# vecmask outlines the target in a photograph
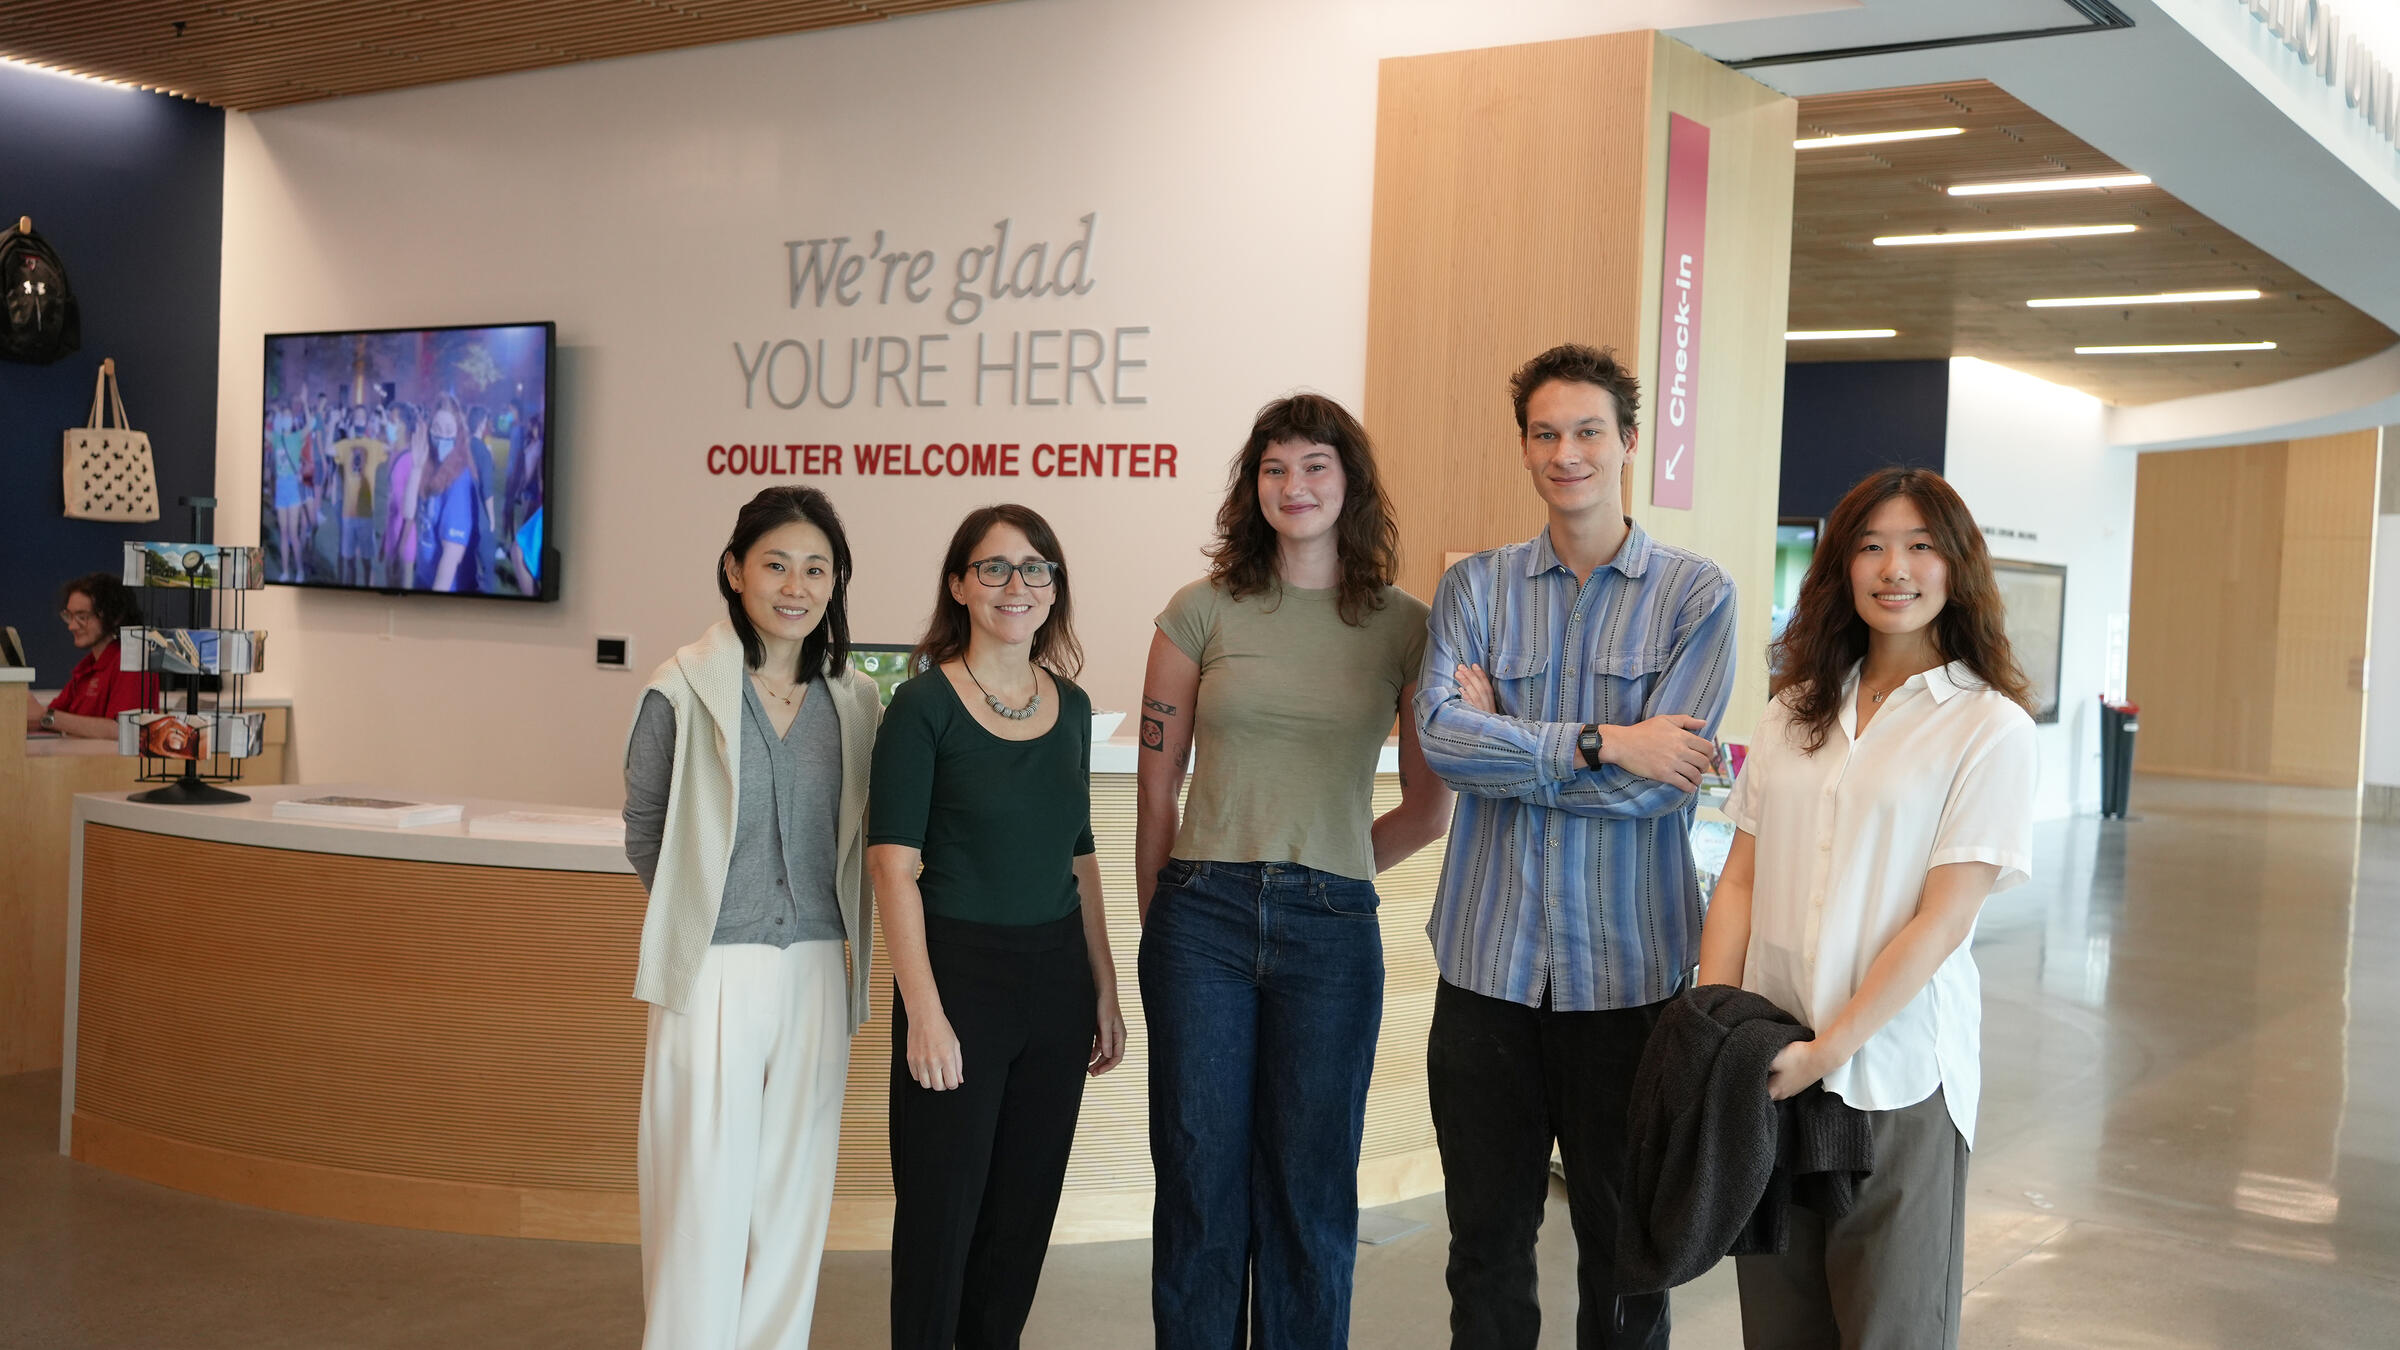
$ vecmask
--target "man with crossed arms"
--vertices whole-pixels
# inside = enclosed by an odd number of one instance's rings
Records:
[[[1534,1254],[1554,1140],[1562,1157],[1579,1257],[1578,1350],[1668,1345],[1667,1295],[1613,1296],[1611,1273],[1631,1083],[1653,1022],[1696,964],[1702,905],[1688,839],[1693,796],[1713,756],[1733,670],[1734,586],[1714,561],[1655,541],[1621,512],[1620,485],[1637,447],[1638,383],[1610,352],[1569,344],[1534,357],[1511,380],[1522,462],[1549,522],[1534,539],[1477,554],[1449,568],[1438,587],[1414,710],[1427,762],[1459,795],[1430,932],[1441,974],[1428,1049],[1429,1094],[1446,1181],[1453,1350],[1534,1350],[1541,1322]]]

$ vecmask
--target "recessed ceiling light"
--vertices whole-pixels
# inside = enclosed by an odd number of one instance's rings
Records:
[[[2273,350],[2278,345],[2271,341],[2251,342],[2081,346],[2074,348],[2076,355],[2118,355]]]
[[[1870,339],[1890,338],[1897,336],[1897,330],[1888,328],[1833,330],[1790,330],[1785,333],[1787,341]]]
[[[2127,174],[2069,176],[2053,178],[1953,185],[1947,189],[1948,195],[1959,196],[1997,195],[2100,189],[2149,185],[2152,181],[2147,175]]]
[[[2024,303],[2028,309],[2070,309],[2084,305],[2114,309],[2120,305],[2196,305],[2205,300],[2257,300],[2262,293],[2258,291],[2162,291],[2155,295],[2069,295],[2050,300],[2029,300]]]
[[[1803,150],[1933,139],[1963,134],[1964,127],[1937,127],[1894,131],[1824,136],[1811,138],[1797,139],[1793,142],[1795,150]]]
[[[1873,243],[1879,246],[1904,246],[2013,241],[2132,233],[2138,228],[2132,224],[2109,224],[2103,225],[2047,227],[1986,231],[1955,231],[1944,233],[1874,237]]]

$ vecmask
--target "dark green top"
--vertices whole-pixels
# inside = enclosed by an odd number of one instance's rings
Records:
[[[1072,859],[1094,852],[1089,806],[1091,703],[1082,689],[1057,678],[1058,717],[1052,730],[1028,742],[998,738],[974,719],[943,672],[936,668],[908,680],[896,690],[883,718],[874,749],[868,812],[868,843],[918,847],[924,863],[918,884],[926,913],[970,922],[1020,926],[1057,921],[1076,910],[1080,899]]]

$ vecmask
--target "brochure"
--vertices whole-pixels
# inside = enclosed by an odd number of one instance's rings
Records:
[[[125,542],[122,584],[135,587],[229,590],[262,589],[264,584],[259,548],[162,542]]]
[[[272,813],[275,819],[405,828],[459,821],[463,813],[462,804],[429,802],[337,795],[276,801]]]
[[[467,824],[467,833],[479,837],[499,837],[622,846],[624,842],[624,825],[621,817],[605,815],[586,815],[529,811],[508,811],[473,817]]]
[[[119,754],[194,760],[220,756],[243,758],[258,754],[263,735],[264,714],[254,713],[130,711],[119,714]]]
[[[176,674],[253,674],[263,670],[265,631],[167,628],[128,626],[120,630],[120,668],[131,672],[145,670]]]

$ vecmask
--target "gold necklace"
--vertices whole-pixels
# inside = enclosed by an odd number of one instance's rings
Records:
[[[776,699],[788,708],[794,706],[794,696],[800,687],[797,681],[785,692],[778,692],[767,680],[762,672],[752,671],[751,675],[761,691]]]

